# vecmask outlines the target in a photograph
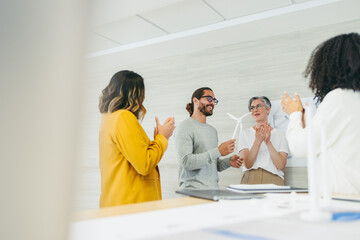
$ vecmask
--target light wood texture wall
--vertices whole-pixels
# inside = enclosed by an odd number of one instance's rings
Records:
[[[154,119],[157,115],[162,123],[168,116],[174,116],[177,124],[189,117],[185,107],[195,89],[205,86],[211,87],[220,103],[215,107],[214,115],[208,118],[208,123],[212,125],[218,130],[220,143],[231,138],[236,123],[226,115],[227,111],[239,117],[247,111],[247,102],[250,97],[257,95],[264,95],[273,100],[278,100],[285,90],[292,94],[296,92],[302,97],[308,97],[312,95],[303,76],[303,72],[312,51],[317,45],[329,38],[341,33],[360,32],[360,21],[354,21],[282,35],[210,49],[189,54],[175,56],[143,62],[140,55],[138,63],[90,72],[85,85],[84,103],[83,134],[81,138],[82,150],[77,172],[78,180],[77,201],[75,206],[77,210],[84,209],[97,208],[100,191],[100,176],[98,164],[98,130],[101,117],[97,109],[98,101],[101,91],[108,83],[112,75],[117,71],[127,69],[135,71],[144,77],[146,90],[145,108],[149,111],[141,124],[152,140],[153,138]],[[161,174],[163,199],[179,197],[175,192],[177,188],[178,163],[174,141],[172,137],[166,152],[159,165]],[[294,167],[285,169],[286,184],[298,187],[307,187],[306,167]],[[239,183],[242,172],[238,169],[229,169],[219,174],[221,187],[231,184]],[[244,120],[244,128],[253,125],[251,117]],[[241,34],[240,31],[233,34]]]

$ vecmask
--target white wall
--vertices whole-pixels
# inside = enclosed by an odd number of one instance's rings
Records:
[[[324,40],[341,33],[360,31],[360,20],[358,20],[279,35],[200,51],[191,53],[146,61],[141,61],[141,55],[137,63],[98,70],[89,70],[84,103],[86,114],[82,126],[83,133],[82,150],[83,154],[78,173],[79,180],[78,201],[75,209],[97,208],[100,189],[100,178],[98,164],[98,129],[101,117],[97,109],[98,101],[101,91],[108,83],[112,75],[117,71],[127,69],[135,71],[144,77],[146,90],[145,108],[149,111],[142,124],[149,137],[153,136],[154,117],[158,116],[162,122],[169,116],[174,116],[177,124],[188,117],[185,106],[189,101],[194,90],[199,87],[208,86],[213,89],[216,97],[221,102],[215,108],[214,115],[208,118],[208,122],[218,129],[220,142],[230,139],[236,123],[226,115],[227,111],[239,117],[247,111],[247,100],[254,95],[264,95],[273,100],[278,100],[285,89],[292,94],[296,92],[302,97],[308,97],[312,95],[302,74],[313,49]],[[174,141],[171,137],[168,149],[160,163],[161,179],[164,199],[178,197],[174,192],[177,188],[177,160]],[[307,185],[306,168],[289,168],[285,170],[287,184],[294,186],[302,187]],[[241,171],[237,169],[230,169],[219,174],[221,187],[240,181]],[[251,118],[247,118],[244,122],[246,127],[251,126],[252,122]]]

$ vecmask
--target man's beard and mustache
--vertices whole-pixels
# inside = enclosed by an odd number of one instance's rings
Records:
[[[202,104],[201,102],[201,104],[198,108],[200,111],[202,113],[206,116],[211,116],[213,113],[213,108],[212,110],[208,110],[207,108],[208,106],[212,106],[211,104],[205,105],[207,104]]]

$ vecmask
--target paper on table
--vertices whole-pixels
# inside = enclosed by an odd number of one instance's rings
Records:
[[[288,186],[283,186],[272,184],[232,184],[234,185],[229,185],[230,188],[241,190],[254,190],[263,189],[261,190],[268,189],[289,189],[292,187]]]
[[[182,234],[199,229],[205,229],[214,228],[229,224],[259,221],[264,218],[277,217],[283,216],[287,214],[296,212],[308,208],[307,202],[297,204],[292,208],[279,208],[277,203],[291,200],[289,195],[284,195],[278,196],[274,195],[270,195],[265,198],[259,199],[211,202],[209,203],[183,207],[153,211],[110,217],[86,220],[73,223],[70,230],[70,240],[96,240],[143,239],[159,239],[162,235],[163,239],[170,239],[169,235]],[[141,225],[141,230],[138,229]]]

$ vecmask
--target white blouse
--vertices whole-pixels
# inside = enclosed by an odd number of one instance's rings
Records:
[[[250,169],[246,168],[243,164],[243,172],[252,169],[256,169],[261,168],[281,177],[284,180],[284,174],[282,170],[277,169],[271,159],[270,154],[266,145],[264,142],[262,142],[258,152],[257,157],[253,165]],[[271,132],[270,140],[275,148],[278,152],[284,152],[288,154],[289,152],[287,141],[284,133],[279,130],[274,128]],[[239,141],[239,148],[238,146],[239,151],[246,148],[250,150],[255,140],[255,135],[256,131],[252,128],[243,130],[240,134]]]
[[[320,130],[322,126],[326,134],[326,153],[331,181],[332,188],[332,192],[344,194],[360,194],[360,100],[360,92],[346,89],[335,89],[327,94],[319,106],[315,115],[312,120],[314,149],[317,156],[321,159],[321,143]],[[307,129],[302,128],[302,112],[295,112],[290,115],[290,120],[286,134],[291,152],[296,157],[302,158],[306,157],[307,151]]]

